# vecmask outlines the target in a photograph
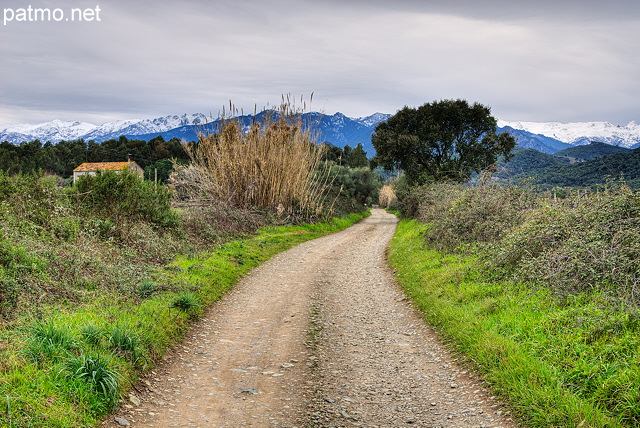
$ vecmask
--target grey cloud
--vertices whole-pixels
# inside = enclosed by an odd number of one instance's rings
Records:
[[[110,1],[101,5],[101,23],[64,24],[28,23],[1,27],[0,118],[2,122],[30,122],[56,119],[113,118],[144,117],[198,111],[214,113],[231,99],[247,112],[260,105],[278,102],[282,93],[304,95],[316,92],[314,106],[330,113],[337,111],[356,116],[380,111],[392,113],[404,105],[418,105],[435,99],[461,97],[491,105],[494,113],[507,120],[607,120],[622,124],[638,118],[640,99],[638,48],[640,43],[639,3],[632,1],[593,2],[589,1],[414,1],[342,0],[308,1],[279,0],[267,2],[187,1]],[[52,7],[85,7],[82,1],[43,2]]]

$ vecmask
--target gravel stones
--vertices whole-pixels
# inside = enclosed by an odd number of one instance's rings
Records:
[[[382,210],[373,210],[370,217],[346,230],[302,244],[273,258],[252,272],[195,324],[182,344],[174,348],[137,388],[136,400],[127,400],[115,413],[119,416],[101,424],[106,427],[121,427],[120,419],[135,427],[228,427],[245,426],[266,427],[387,427],[408,426],[433,427],[514,427],[514,423],[496,400],[488,395],[478,378],[464,370],[440,344],[436,335],[423,321],[397,287],[385,262],[385,249],[395,230],[396,218]]]

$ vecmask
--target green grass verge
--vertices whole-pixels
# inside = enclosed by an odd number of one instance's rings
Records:
[[[197,256],[180,258],[170,265],[158,270],[128,295],[117,292],[103,295],[88,305],[48,308],[42,310],[44,320],[23,323],[28,328],[12,329],[6,326],[0,332],[0,427],[89,427],[97,425],[117,403],[121,394],[131,386],[142,372],[151,368],[170,346],[183,337],[192,321],[202,315],[204,309],[219,299],[245,274],[274,255],[303,242],[344,229],[365,217],[366,213],[337,218],[325,223],[262,228],[256,235],[220,245],[211,251]]]
[[[397,271],[398,281],[429,323],[435,326],[450,345],[478,369],[497,394],[503,397],[523,424],[530,427],[640,427],[640,324],[637,312],[602,294],[594,293],[560,297],[543,288],[508,282],[488,282],[473,257],[440,253],[425,247],[424,234],[427,226],[414,220],[401,220],[389,250],[389,262]]]

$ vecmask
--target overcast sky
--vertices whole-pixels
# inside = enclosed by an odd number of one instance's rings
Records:
[[[92,1],[3,0],[4,19],[0,31],[0,124],[35,123],[57,119],[86,121],[97,124],[113,120],[201,112],[215,116],[230,100],[246,113],[278,103],[283,93],[314,100],[310,109],[356,117],[378,112],[393,113],[404,106],[417,106],[434,100],[461,98],[491,106],[494,117],[510,121],[607,121],[621,125],[640,120],[640,0],[537,0],[533,1],[503,0],[282,0]],[[51,22],[17,20],[29,5],[54,11]],[[67,22],[73,8],[90,9],[85,22]]]

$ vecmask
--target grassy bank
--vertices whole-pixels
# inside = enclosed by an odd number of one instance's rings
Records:
[[[168,265],[143,273],[147,277],[135,282],[135,291],[123,293],[116,286],[111,290],[103,289],[89,297],[42,306],[36,316],[19,315],[10,323],[5,323],[0,331],[0,426],[17,427],[71,427],[94,426],[119,400],[121,394],[129,388],[142,371],[149,370],[171,345],[183,337],[191,321],[199,317],[205,308],[217,300],[250,270],[275,254],[302,242],[345,228],[361,219],[365,215],[350,215],[327,223],[262,228],[256,235],[218,245],[211,251],[187,258],[180,258]]]
[[[510,280],[488,280],[477,258],[468,254],[438,252],[426,246],[425,235],[429,226],[415,220],[402,220],[389,251],[390,262],[397,271],[398,280],[423,314],[428,322],[437,327],[447,341],[481,372],[483,376],[506,401],[525,426],[536,427],[563,426],[601,427],[638,426],[640,422],[640,368],[638,362],[640,347],[640,324],[637,312],[618,299],[613,299],[605,292],[594,291],[560,295],[547,288]]]

